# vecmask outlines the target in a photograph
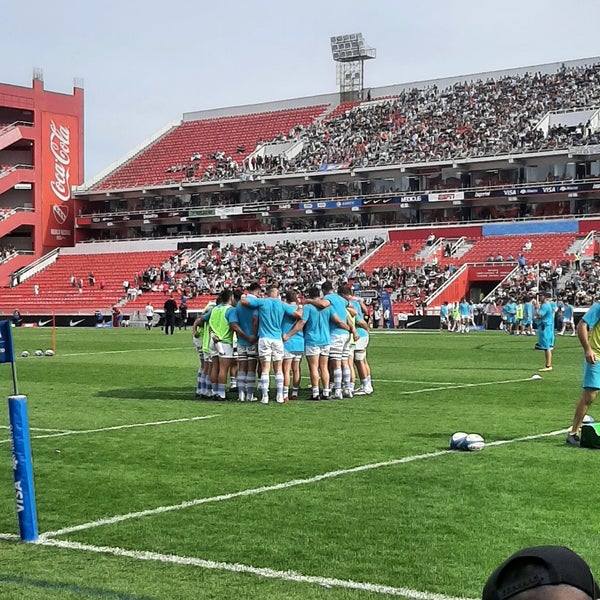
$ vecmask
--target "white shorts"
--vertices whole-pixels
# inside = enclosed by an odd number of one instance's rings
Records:
[[[331,338],[330,353],[330,358],[334,360],[342,360],[349,356],[350,336],[349,332],[343,334],[332,334]]]
[[[237,347],[238,357],[238,361],[256,360],[258,353],[257,349],[257,345],[255,344],[248,346],[240,345],[239,342]]]
[[[221,348],[217,349],[217,344],[211,339],[209,345],[209,349],[211,358],[219,357],[222,358],[233,358],[234,355],[233,350],[233,344],[222,342],[217,342]]]
[[[283,359],[286,360],[291,360],[294,362],[300,362],[302,358],[304,353],[303,352],[293,351],[285,351],[284,349],[284,354]]]
[[[329,356],[330,350],[330,345],[324,345],[320,346],[305,346],[305,354],[307,357],[312,356]]]
[[[260,338],[258,342],[258,355],[260,359],[272,362],[278,362],[283,360],[284,353],[283,340],[279,339],[279,340],[268,338]]]

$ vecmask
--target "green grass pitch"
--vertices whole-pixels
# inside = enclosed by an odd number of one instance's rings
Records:
[[[189,600],[194,599],[366,599],[400,597],[438,600],[479,597],[485,578],[507,555],[526,545],[563,544],[582,554],[600,577],[599,469],[600,452],[566,447],[564,439],[580,391],[582,352],[576,338],[557,337],[554,371],[537,380],[530,379],[543,364],[543,354],[533,350],[535,339],[484,331],[460,336],[430,330],[373,334],[369,351],[375,389],[373,396],[316,403],[306,401],[310,391],[304,387],[300,401],[281,405],[202,402],[194,398],[197,359],[189,331],[166,337],[160,330],[62,329],[56,332],[57,356],[17,358],[19,389],[28,399],[41,544],[25,544],[12,539],[18,532],[14,500],[6,402],[0,403],[0,598],[7,599]],[[48,329],[13,329],[16,354],[52,345]],[[482,434],[489,445],[479,453],[447,452],[450,434],[457,431]],[[0,390],[6,398],[13,392],[9,366],[0,364]]]

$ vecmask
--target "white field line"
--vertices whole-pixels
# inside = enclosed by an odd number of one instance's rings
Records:
[[[434,391],[442,391],[452,389],[471,388],[476,387],[496,385],[532,381],[536,381],[530,377],[525,378],[487,382],[458,384],[451,384],[444,387],[438,387],[424,388],[416,390],[394,392],[398,395],[409,395]]]
[[[427,380],[428,381],[417,380],[385,379],[376,378],[375,383],[383,382],[381,383],[399,383],[420,384],[424,384],[444,386],[453,385],[459,385],[454,382],[442,382]]]
[[[189,349],[193,351],[194,347],[190,342],[190,345],[185,347],[157,348],[150,348],[123,350],[103,351],[72,353],[57,353],[57,356],[64,357],[89,356],[105,355],[110,354],[119,354],[139,352],[145,352],[162,351],[160,352]]]
[[[30,427],[30,431],[49,432],[61,432],[59,433],[71,432],[71,430],[61,429],[40,428]],[[10,426],[4,425],[0,425],[0,429],[10,429]]]
[[[52,433],[48,434],[31,436],[31,439],[42,439],[62,437],[72,435],[96,433],[108,431],[112,431],[135,428],[165,425],[169,424],[205,420],[221,416],[218,414],[212,414],[214,415],[198,416],[194,417],[152,422],[128,424],[95,429],[62,431],[58,433]],[[6,440],[0,440],[0,444],[7,443],[11,441],[10,439]]]
[[[261,568],[235,563],[218,562],[196,558],[143,551],[132,551],[114,547],[97,546],[60,540],[40,540],[41,545],[88,552],[131,558],[136,560],[153,561],[237,573],[255,575],[261,577],[299,583],[318,585],[327,588],[341,588],[393,596],[399,596],[412,600],[470,600],[445,595],[383,585],[324,577],[305,575],[291,571],[282,571],[265,568]]]
[[[247,489],[236,492],[186,501],[175,505],[161,506],[151,509],[103,518],[41,534],[40,539],[45,540],[58,536],[139,518],[185,509],[210,503],[223,501],[266,493],[314,483],[346,475],[374,470],[384,467],[393,466],[446,455],[457,452],[449,449],[385,461],[361,465],[355,467],[327,472],[322,474],[307,478],[291,480],[277,484]],[[489,443],[487,446],[494,446],[555,436],[568,431],[562,430],[499,441]]]

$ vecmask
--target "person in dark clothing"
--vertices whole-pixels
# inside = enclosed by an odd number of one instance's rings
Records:
[[[188,312],[187,305],[186,303],[182,301],[179,307],[180,318],[179,327],[180,331],[182,327],[186,330],[187,330],[187,326]]]
[[[174,299],[172,294],[163,305],[164,313],[165,325],[164,323],[165,334],[169,334],[173,335],[175,326],[175,315],[178,309],[177,303]]]

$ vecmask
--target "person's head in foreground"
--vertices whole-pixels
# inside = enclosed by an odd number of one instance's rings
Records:
[[[552,546],[540,546],[521,550],[512,555],[495,570],[489,578],[483,590],[482,600],[595,600],[600,598],[600,590],[587,563],[578,555],[566,547]]]

